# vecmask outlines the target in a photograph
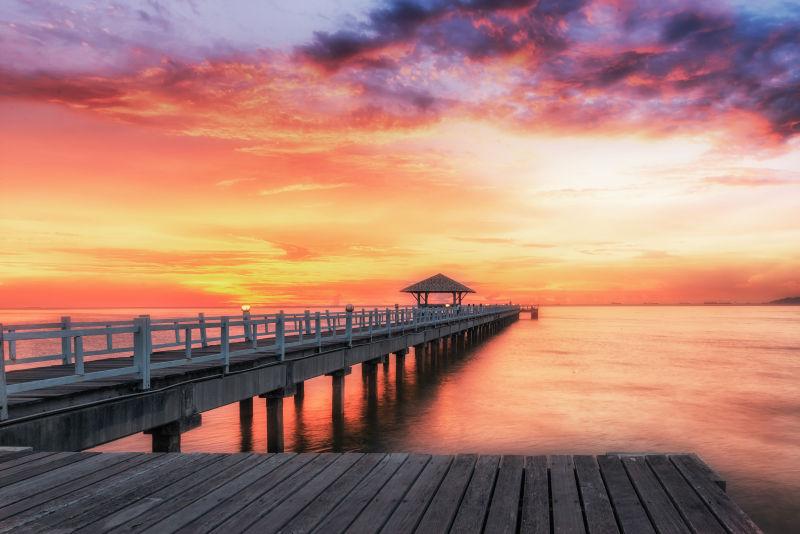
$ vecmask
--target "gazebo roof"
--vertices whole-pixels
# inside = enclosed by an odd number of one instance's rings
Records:
[[[470,293],[476,292],[468,287],[440,273],[426,279],[411,285],[400,291],[402,292],[415,293],[451,293],[455,292]]]

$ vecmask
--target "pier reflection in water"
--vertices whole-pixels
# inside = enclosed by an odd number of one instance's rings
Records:
[[[438,385],[453,371],[468,364],[476,349],[464,343],[438,345],[429,346],[418,356],[412,349],[405,358],[393,355],[373,371],[363,371],[357,365],[345,381],[344,406],[337,406],[331,393],[332,377],[322,377],[306,382],[303,395],[296,395],[284,403],[285,446],[287,451],[303,452],[318,451],[368,451],[379,452],[399,450],[398,444],[408,432],[420,431],[408,426],[435,396]],[[182,436],[182,450],[266,452],[266,412],[264,399],[255,398],[251,410],[241,409],[235,404],[204,414],[203,426]],[[103,450],[147,450],[149,443],[145,437],[132,436],[106,446]],[[238,429],[230,424],[233,417],[238,417]]]

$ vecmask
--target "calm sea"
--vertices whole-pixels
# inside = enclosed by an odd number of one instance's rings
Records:
[[[407,358],[402,380],[398,382],[394,363],[380,371],[377,396],[367,396],[358,367],[347,378],[344,422],[332,423],[330,378],[309,380],[302,403],[284,402],[287,451],[407,451],[539,454],[550,453],[603,453],[611,451],[696,452],[728,481],[729,492],[766,532],[798,532],[800,528],[800,307],[555,307],[542,309],[540,321],[520,320],[497,336],[463,352],[428,355]],[[264,451],[266,447],[265,405],[256,398],[254,418],[240,420],[237,404],[204,413],[202,426],[183,435],[183,451]],[[150,437],[139,434],[104,445],[97,450],[147,451]],[[85,317],[127,316],[142,311],[82,311]],[[28,311],[28,320],[52,319],[62,312]],[[168,310],[153,315],[180,315],[182,311]]]

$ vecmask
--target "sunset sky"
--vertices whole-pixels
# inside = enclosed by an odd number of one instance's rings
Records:
[[[479,291],[471,300],[550,303],[761,301],[800,294],[800,2],[734,0],[719,2],[596,0],[431,0],[159,1],[125,2],[5,0],[0,11],[0,306],[206,306],[239,304],[408,303],[398,288],[441,271]]]

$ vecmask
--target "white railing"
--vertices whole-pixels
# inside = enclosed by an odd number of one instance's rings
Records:
[[[436,307],[395,307],[390,308],[355,311],[351,305],[343,312],[324,311],[296,313],[252,314],[245,312],[239,316],[206,317],[202,312],[195,317],[150,319],[146,314],[129,321],[72,322],[69,316],[56,323],[0,325],[0,420],[8,418],[7,395],[54,386],[82,382],[94,379],[132,375],[141,381],[141,389],[149,389],[151,370],[187,364],[221,360],[224,372],[228,372],[231,357],[267,350],[273,350],[280,361],[284,359],[288,347],[315,347],[321,350],[323,343],[344,342],[351,346],[354,339],[369,339],[377,335],[390,335],[474,317],[490,315],[520,309],[511,305]],[[70,374],[37,380],[14,381],[6,374],[16,366],[28,367],[48,361],[58,361]],[[110,358],[117,358],[130,365],[86,372],[86,362]],[[39,343],[18,357],[19,343]],[[60,347],[59,352],[52,352],[53,347]]]

